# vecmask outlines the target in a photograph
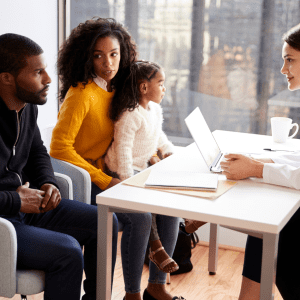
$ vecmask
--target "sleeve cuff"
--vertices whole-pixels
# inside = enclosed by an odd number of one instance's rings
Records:
[[[11,215],[15,215],[20,212],[21,206],[21,199],[19,195],[16,191],[11,191],[13,192],[10,192],[12,196],[13,200],[13,205],[11,213]]]

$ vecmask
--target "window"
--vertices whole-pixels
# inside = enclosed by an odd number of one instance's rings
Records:
[[[266,134],[270,134],[270,117],[277,116],[291,117],[294,122],[300,123],[300,92],[288,92],[286,79],[280,72],[282,64],[281,51],[282,43],[281,38],[283,33],[300,21],[300,0],[84,0],[69,0],[71,16],[70,26],[74,29],[79,23],[95,16],[112,17],[126,25],[137,43],[141,59],[158,62],[165,69],[167,91],[162,103],[164,111],[164,130],[175,145],[187,145],[192,141],[183,119],[198,105],[211,130],[217,129]]]

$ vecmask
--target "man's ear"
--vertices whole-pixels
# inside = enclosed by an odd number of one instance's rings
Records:
[[[147,82],[142,82],[140,85],[140,93],[142,94],[146,94],[147,93],[148,85],[147,87]]]
[[[13,75],[7,72],[4,72],[0,73],[0,83],[2,83],[4,85],[14,85],[15,83],[15,79]]]

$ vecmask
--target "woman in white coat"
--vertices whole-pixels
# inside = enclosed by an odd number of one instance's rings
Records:
[[[262,178],[265,183],[280,185],[296,189],[300,189],[300,152],[296,152],[292,154],[282,155],[275,158],[256,159],[237,154],[229,154],[225,156],[226,160],[220,163],[224,173],[228,179],[237,180],[252,177]],[[276,277],[276,284],[282,296],[286,300],[293,300],[300,299],[300,263],[299,240],[298,236],[300,227],[300,208],[282,230],[279,236],[277,268]],[[248,236],[246,247],[242,285],[239,300],[252,300],[259,299],[262,251],[262,240],[254,237]],[[286,76],[289,90],[293,91],[300,88],[300,23],[286,33],[283,37],[284,44],[282,50],[283,66],[280,72]]]

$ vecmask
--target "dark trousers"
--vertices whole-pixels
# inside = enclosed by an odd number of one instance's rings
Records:
[[[18,249],[17,252],[17,267],[21,269],[35,269],[44,270],[46,274],[44,300],[80,300],[80,294],[83,271],[84,269],[86,276],[84,283],[85,295],[81,298],[84,300],[96,299],[97,235],[97,207],[66,199],[62,199],[58,207],[51,211],[41,214],[20,214],[20,218],[9,219],[16,228]],[[81,246],[84,246],[84,256],[82,252]],[[113,247],[116,252],[116,243]]]
[[[299,208],[279,234],[277,266],[276,277],[276,285],[284,300],[300,300],[300,265],[299,242],[300,218],[300,210]],[[262,255],[262,239],[257,238],[250,236],[248,236],[246,247],[244,264],[243,275],[244,276],[256,282],[260,283]]]

